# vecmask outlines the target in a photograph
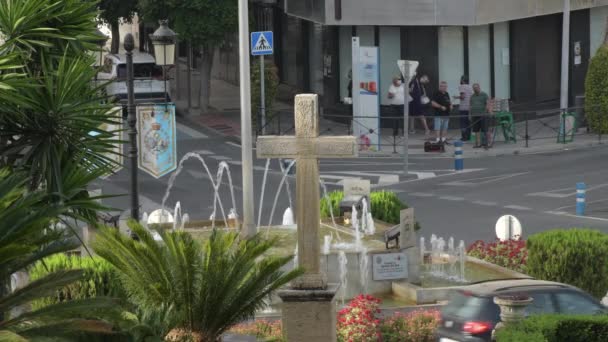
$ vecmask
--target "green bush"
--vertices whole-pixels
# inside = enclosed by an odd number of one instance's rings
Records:
[[[603,46],[598,49],[596,54],[591,60],[587,73],[585,83],[585,115],[589,126],[595,133],[608,134],[608,46]]]
[[[265,66],[265,88],[265,108],[267,129],[273,125],[268,123],[274,118],[273,106],[278,90],[279,83],[278,68],[268,59],[266,59]],[[251,66],[251,100],[252,124],[259,132],[260,128],[257,122],[260,114],[261,100],[260,73],[260,67],[257,57]]]
[[[62,270],[82,269],[84,273],[83,279],[67,286],[57,292],[55,296],[36,300],[32,304],[32,309],[38,309],[56,303],[70,300],[90,298],[102,296],[125,298],[124,293],[117,275],[113,267],[103,259],[97,256],[91,257],[82,257],[74,255],[56,254],[35,264],[29,271],[30,280],[37,280],[51,273]]]
[[[390,224],[400,224],[400,211],[409,207],[399,199],[395,193],[387,191],[370,192],[370,201],[372,217]],[[328,196],[331,203],[331,207],[326,198],[322,196],[320,204],[321,217],[325,218],[330,217],[330,207],[332,208],[334,216],[338,216],[340,211],[339,205],[344,196],[343,191],[333,191],[328,193]],[[415,230],[419,230],[420,226],[417,221],[415,225]]]
[[[527,266],[527,273],[536,278],[570,284],[578,287],[598,298],[602,297],[608,287],[608,235],[595,230],[585,229],[570,229],[566,230],[554,230],[532,235],[527,242],[528,255]]]
[[[505,327],[497,332],[497,342],[520,342],[524,341],[529,342],[560,342],[564,341],[573,342],[598,342],[608,341],[608,316],[561,315],[541,315],[537,316],[533,316],[517,324]]]

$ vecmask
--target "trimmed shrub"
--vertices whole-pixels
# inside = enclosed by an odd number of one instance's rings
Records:
[[[566,230],[554,230],[532,235],[527,242],[528,255],[527,266],[527,273],[536,278],[570,284],[578,287],[598,298],[602,297],[608,287],[608,235],[595,230],[585,229],[570,229]]]
[[[332,191],[327,194],[331,204],[331,206],[328,202],[326,197],[322,196],[320,200],[320,216],[323,218],[331,217],[330,207],[334,216],[339,216],[340,208],[339,210],[339,205],[343,198],[345,194],[341,191]]]
[[[371,210],[372,216],[377,219],[392,224],[400,224],[400,211],[409,207],[399,199],[395,193],[387,191],[381,191],[379,192],[373,192],[370,194]]]
[[[508,326],[502,329],[497,332],[497,342],[518,342],[522,341],[537,342],[535,341],[558,342],[566,341],[571,342],[599,342],[608,341],[608,316],[563,315],[541,315],[537,316],[533,316],[517,324]]]
[[[39,279],[49,274],[60,270],[81,269],[85,272],[82,280],[71,284],[58,291],[55,296],[38,299],[32,302],[32,308],[37,309],[60,302],[78,299],[90,298],[102,296],[125,298],[124,292],[121,286],[117,274],[112,266],[102,258],[96,256],[92,257],[82,257],[74,255],[69,256],[64,254],[55,254],[34,265],[29,271],[29,276],[32,281]]]
[[[370,202],[372,217],[390,224],[400,224],[400,210],[409,208],[406,204],[399,199],[395,193],[387,191],[370,192]],[[334,216],[338,216],[340,211],[339,205],[344,196],[343,191],[333,191],[328,193],[331,204],[330,206],[326,198],[322,196],[320,204],[321,217],[324,218],[330,217],[330,207],[332,208]],[[415,230],[419,230],[421,225],[417,221],[415,225]]]
[[[598,50],[595,56],[591,59],[587,73],[585,83],[585,115],[589,126],[593,132],[597,133],[608,134],[608,46],[601,46]]]

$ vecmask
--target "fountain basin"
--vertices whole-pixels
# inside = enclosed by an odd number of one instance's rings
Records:
[[[393,283],[392,290],[397,296],[410,300],[418,304],[429,304],[447,301],[453,291],[461,289],[470,284],[482,281],[491,280],[520,278],[525,280],[532,277],[473,257],[467,256],[465,266],[465,277],[468,282],[462,283],[444,278],[440,278],[434,277],[425,269],[427,265],[423,265],[421,275],[421,284],[419,285],[401,281]]]

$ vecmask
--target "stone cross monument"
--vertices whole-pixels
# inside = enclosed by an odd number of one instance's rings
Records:
[[[337,136],[319,137],[318,94],[302,94],[295,97],[295,136],[259,136],[257,142],[257,158],[285,158],[296,159],[296,216],[299,266],[305,269],[306,274],[291,283],[291,289],[282,291],[278,294],[283,300],[283,323],[289,341],[335,341],[335,306],[331,302],[338,287],[328,289],[326,275],[320,270],[320,244],[319,235],[320,221],[319,158],[343,158],[354,157],[357,153],[355,136]]]

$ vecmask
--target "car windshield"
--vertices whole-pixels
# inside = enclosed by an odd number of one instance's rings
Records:
[[[153,63],[138,63],[134,65],[134,78],[145,78],[162,79],[163,72],[161,67]],[[120,79],[124,79],[127,75],[126,64],[119,64],[117,70],[117,77]]]
[[[465,320],[482,318],[489,320],[497,321],[499,318],[499,310],[498,305],[494,304],[491,297],[481,297],[468,293],[458,291],[453,294],[449,303],[442,308],[442,314],[445,316],[461,318]]]

